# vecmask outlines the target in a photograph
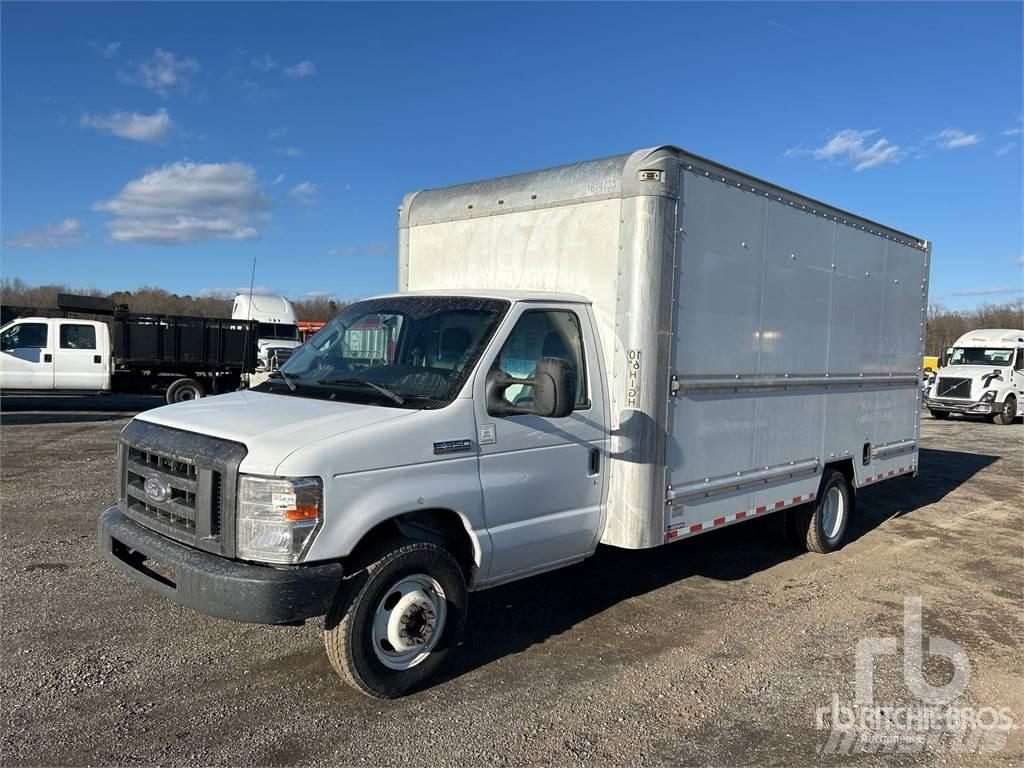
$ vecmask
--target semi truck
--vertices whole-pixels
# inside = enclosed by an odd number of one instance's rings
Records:
[[[256,362],[256,330],[254,322],[190,316],[130,313],[127,308],[102,298],[59,294],[58,307],[64,317],[31,316],[15,318],[0,328],[0,389],[5,393],[37,393],[88,394],[110,392],[163,393],[168,403],[182,402],[240,388],[243,375],[254,370]],[[109,320],[82,319],[81,314],[109,316]]]
[[[942,356],[942,364],[928,385],[925,396],[925,404],[934,419],[948,419],[951,414],[978,415],[1001,425],[1011,425],[1021,412],[1020,403],[1024,401],[1024,329],[978,329],[963,335]]]
[[[233,320],[254,321],[258,351],[257,370],[262,372],[275,370],[288,359],[294,350],[302,344],[296,312],[293,304],[287,298],[271,295],[238,293],[233,300],[231,316]]]
[[[469,593],[578,563],[605,545],[642,552],[675,545],[713,530],[775,514],[801,548],[822,555],[843,547],[861,489],[918,473],[920,387],[931,246],[925,241],[670,145],[585,162],[407,195],[398,212],[398,293],[352,303],[256,389],[148,411],[128,423],[117,444],[118,501],[99,515],[99,547],[109,562],[160,595],[209,615],[242,622],[290,624],[323,615],[326,656],[340,677],[368,696],[393,697],[427,686],[454,650],[466,620]]]

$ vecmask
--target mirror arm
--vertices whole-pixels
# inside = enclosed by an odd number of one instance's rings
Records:
[[[487,382],[487,391],[486,396],[489,414],[497,416],[531,415],[535,412],[531,409],[522,408],[508,404],[504,396],[506,390],[511,386],[518,385],[533,387],[535,386],[533,379],[518,379],[504,372],[496,371],[489,376]]]

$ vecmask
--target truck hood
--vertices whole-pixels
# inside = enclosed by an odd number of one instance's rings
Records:
[[[962,378],[979,379],[982,377],[990,375],[997,367],[993,365],[988,366],[974,365],[957,365],[940,369],[936,377]],[[1004,367],[998,367],[1001,375],[1005,376],[1008,369]]]
[[[295,450],[319,440],[418,413],[413,410],[246,391],[240,391],[166,406],[141,413],[137,419],[168,427],[225,439],[244,444],[249,452],[243,463],[244,471],[273,474],[280,462]]]

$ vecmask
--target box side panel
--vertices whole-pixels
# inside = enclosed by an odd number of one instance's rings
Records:
[[[615,198],[499,215],[419,225],[405,229],[406,290],[493,289],[549,291],[579,294],[591,298],[601,340],[606,369],[610,370],[614,352],[620,229],[620,199]]]
[[[916,467],[918,389],[928,250],[863,230],[779,196],[761,194],[726,180],[685,172],[682,187],[683,208],[673,358],[679,391],[669,406],[666,526],[672,535],[699,532],[708,525],[780,509],[813,498],[825,463],[852,459],[859,479],[911,471]],[[869,463],[860,463],[865,442],[871,446]]]

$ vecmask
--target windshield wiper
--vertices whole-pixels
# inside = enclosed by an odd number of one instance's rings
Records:
[[[387,387],[382,385],[355,377],[348,377],[340,379],[322,379],[318,380],[317,384],[330,386],[335,385],[345,386],[346,385],[362,385],[373,389],[400,405],[405,404],[405,398]]]
[[[290,391],[294,392],[296,389],[296,385],[292,380],[290,375],[280,370],[269,373],[268,379],[276,376],[281,378],[286,384]]]

